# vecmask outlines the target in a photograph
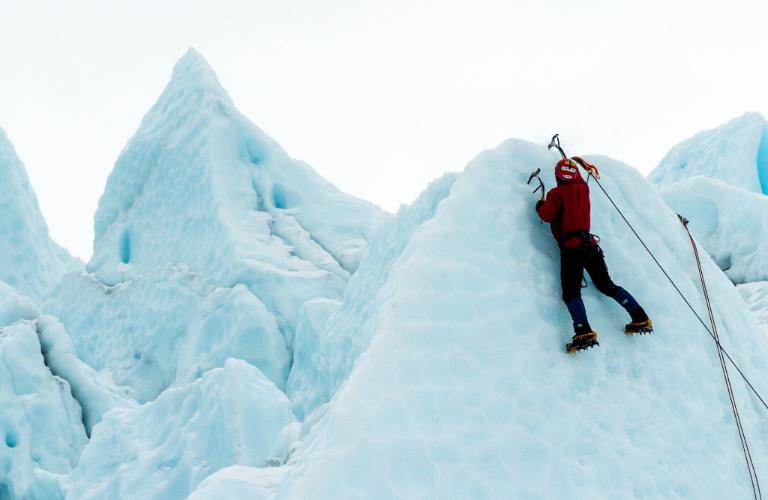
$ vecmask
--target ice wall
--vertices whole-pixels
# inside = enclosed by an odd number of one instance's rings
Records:
[[[593,232],[600,235],[614,279],[635,294],[656,322],[656,335],[630,339],[621,332],[627,316],[618,305],[589,288],[584,293],[592,325],[602,335],[600,348],[570,357],[562,349],[570,334],[570,320],[560,299],[558,250],[546,225],[540,224],[533,210],[534,198],[525,182],[531,169],[553,165],[557,157],[530,143],[511,141],[478,157],[446,192],[427,195],[440,204],[422,203],[422,217],[392,261],[378,255],[374,244],[360,268],[345,295],[344,302],[319,334],[317,359],[325,358],[338,373],[352,367],[335,393],[333,380],[317,379],[320,388],[312,389],[311,378],[292,373],[291,378],[308,382],[292,394],[297,401],[303,392],[332,393],[329,403],[308,418],[310,430],[284,468],[285,478],[272,488],[269,498],[552,498],[710,498],[751,496],[750,483],[727,399],[713,342],[675,293],[602,194],[592,182]],[[706,317],[690,243],[675,214],[666,208],[659,194],[632,168],[607,158],[593,157],[603,172],[603,183],[699,313]],[[703,262],[724,346],[764,393],[768,348],[734,287],[706,255]],[[768,442],[762,429],[765,414],[734,374],[737,400],[761,478],[768,474]],[[357,330],[342,330],[343,316],[355,316],[368,302],[366,273],[387,275]],[[228,472],[257,490],[263,475]],[[341,339],[362,334],[368,347],[358,351],[356,339]],[[215,484],[221,490],[228,480],[220,474]],[[312,362],[295,370],[312,373]]]

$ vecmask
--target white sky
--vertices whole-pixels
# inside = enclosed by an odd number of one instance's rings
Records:
[[[371,2],[349,0],[199,1],[0,1],[0,121],[25,165],[54,239],[84,259],[91,255],[93,213],[117,156],[165,85],[175,62],[192,45],[206,57],[240,110],[295,157],[304,160],[343,190],[392,210],[412,200],[431,180],[447,170],[459,170],[478,153],[512,136],[544,143],[559,131],[572,154],[605,153],[649,172],[674,144],[702,129],[711,128],[751,110],[768,115],[768,1],[610,0],[557,0],[530,2],[504,0],[440,1],[394,0]]]

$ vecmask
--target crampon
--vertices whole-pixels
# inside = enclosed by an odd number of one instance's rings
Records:
[[[626,325],[624,330],[625,334],[630,335],[640,335],[653,333],[653,325],[652,320],[648,319],[641,322],[631,322]]]
[[[585,350],[599,345],[596,332],[587,332],[589,333],[578,334],[574,335],[571,342],[566,345],[566,353],[573,353]]]

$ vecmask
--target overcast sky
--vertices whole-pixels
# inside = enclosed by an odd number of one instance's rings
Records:
[[[343,190],[392,210],[412,200],[430,180],[448,170],[459,170],[478,153],[512,136],[545,144],[553,133],[560,132],[571,153],[606,153],[648,173],[674,144],[698,131],[716,126],[749,110],[768,114],[768,0],[692,1],[551,0],[526,2],[505,0],[438,1],[394,0],[371,2],[357,0],[191,1],[4,1],[0,13],[0,121],[25,165],[54,239],[82,258],[91,256],[94,212],[114,161],[166,84],[175,61],[192,45],[206,57],[239,109],[295,157],[304,160]]]

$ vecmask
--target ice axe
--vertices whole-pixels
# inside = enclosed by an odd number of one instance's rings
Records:
[[[545,199],[545,187],[543,182],[539,175],[542,169],[538,168],[530,174],[527,183],[529,186],[534,178],[539,181],[539,186],[534,189],[533,194],[540,190],[541,192],[541,199]]]
[[[596,166],[587,163],[580,158],[574,157],[575,160],[589,173],[589,177],[594,177],[597,181],[600,179],[600,175],[599,171]],[[548,151],[555,147],[559,152],[564,160],[568,158],[561,146],[559,136],[559,134],[555,134],[552,138],[548,146]],[[590,182],[588,177],[587,182]]]
[[[567,156],[564,152],[561,146],[559,138],[559,134],[555,134],[552,138],[548,146],[548,150],[550,150],[554,147],[555,148],[559,151],[562,156],[563,160],[567,158]]]

